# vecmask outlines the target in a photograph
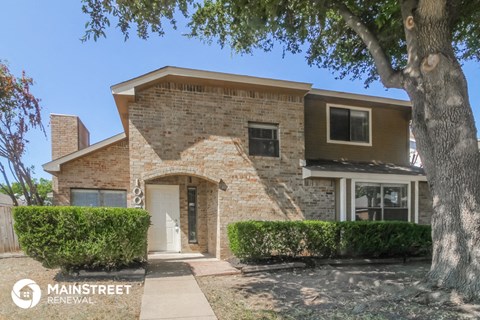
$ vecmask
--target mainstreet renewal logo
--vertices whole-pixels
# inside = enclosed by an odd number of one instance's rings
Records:
[[[40,287],[36,283],[36,282],[30,279],[22,279],[15,283],[12,290],[11,295],[13,302],[19,307],[25,309],[32,308],[38,304],[40,300],[41,296],[41,291]]]
[[[115,285],[89,284],[85,283],[80,285],[71,285],[47,284],[47,304],[81,304],[85,303],[90,304],[94,303],[89,295],[118,295],[129,294],[130,292],[131,285]],[[40,288],[32,279],[23,279],[14,284],[11,294],[13,302],[19,307],[25,309],[32,308],[39,303],[42,293]]]

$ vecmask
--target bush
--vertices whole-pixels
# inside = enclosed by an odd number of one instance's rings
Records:
[[[330,257],[336,256],[340,243],[340,231],[339,224],[334,222],[320,221],[303,221],[308,227],[307,236],[305,240],[307,244],[306,247],[307,253],[312,256],[329,258]]]
[[[244,259],[256,259],[274,256],[289,256],[294,257],[308,252],[317,256],[330,256],[335,250],[338,244],[337,229],[337,224],[323,221],[243,221],[228,225],[228,234],[230,249],[237,257]]]
[[[39,261],[45,266],[50,268],[57,267],[67,270],[82,268],[92,269],[97,268],[109,269],[122,267],[137,262],[145,261],[147,253],[147,233],[150,223],[150,215],[146,211],[138,209],[91,207],[14,207],[15,229],[22,249],[26,254]]]
[[[432,244],[431,237],[431,227],[426,225],[420,225],[406,222],[394,221],[360,221],[358,222],[342,222],[338,223],[341,231],[341,239],[339,247],[342,255],[346,256],[375,257],[390,257],[424,255],[430,252]]]
[[[305,255],[319,257],[391,257],[419,255],[424,255],[429,253],[431,249],[431,227],[404,222],[389,221],[375,222],[337,222],[315,221],[243,221],[234,223],[228,225],[228,234],[231,250],[235,256],[244,260],[264,258],[279,256],[294,257],[300,255]]]

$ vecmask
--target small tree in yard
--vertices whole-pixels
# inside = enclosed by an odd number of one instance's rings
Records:
[[[22,158],[25,153],[25,147],[28,142],[26,138],[26,133],[31,129],[38,128],[45,134],[45,130],[41,122],[39,99],[35,98],[30,91],[30,87],[33,83],[33,79],[26,76],[24,71],[18,78],[11,74],[9,68],[4,64],[0,62],[0,172],[5,182],[0,184],[1,192],[10,196],[15,205],[18,205],[16,194],[20,191],[28,205],[43,205],[43,199],[38,192],[37,186],[32,178],[32,168],[24,164]],[[13,176],[14,182],[10,181],[9,176]]]
[[[32,184],[36,187],[36,191],[38,195],[42,201],[43,205],[51,205],[52,203],[51,199],[47,196],[52,192],[52,181],[44,178],[37,179],[33,177]],[[19,182],[12,182],[9,189],[6,185],[0,184],[0,193],[8,194],[5,190],[11,190],[15,196],[15,197],[19,203],[24,199],[23,188]],[[28,187],[27,185],[27,190],[30,191]]]
[[[413,105],[412,127],[433,197],[433,260],[428,279],[432,285],[456,290],[468,297],[480,298],[480,159],[477,143],[477,133],[467,91],[467,84],[459,60],[480,60],[480,0],[295,0],[289,1],[207,0],[201,3],[190,0],[166,1],[145,1],[82,0],[84,12],[89,15],[85,39],[103,37],[110,18],[118,18],[118,26],[127,39],[131,25],[136,26],[138,36],[146,39],[151,31],[163,35],[162,21],[167,20],[175,25],[175,11],[182,12],[189,20],[190,35],[210,42],[215,39],[222,47],[226,45],[239,52],[251,53],[253,49],[271,50],[275,43],[281,43],[286,51],[297,53],[305,49],[308,63],[336,71],[342,78],[349,74],[356,79],[366,75],[366,84],[379,78],[386,88],[398,88],[406,91]]]

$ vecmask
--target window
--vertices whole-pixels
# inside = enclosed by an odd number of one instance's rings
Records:
[[[372,221],[387,220],[408,221],[408,184],[391,184],[371,183],[357,182],[355,185],[355,220],[365,220]]]
[[[197,189],[194,187],[189,187],[187,192],[188,192],[187,198],[188,206],[188,239],[189,243],[198,243],[197,236]]]
[[[360,108],[334,106],[332,105],[327,105],[327,117],[328,121],[327,130],[328,142],[335,143],[339,143],[371,145],[371,113],[370,109]]]
[[[255,156],[279,157],[279,146],[278,129],[278,125],[273,124],[269,124],[249,123],[248,131],[249,141],[249,154]]]
[[[71,205],[74,206],[106,207],[127,207],[126,198],[126,191],[118,190],[109,190],[87,189],[71,189]]]

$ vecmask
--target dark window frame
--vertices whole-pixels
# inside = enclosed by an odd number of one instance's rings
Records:
[[[279,125],[274,123],[268,123],[248,122],[248,134],[249,156],[256,156],[276,158],[280,158],[280,134]],[[270,138],[268,136],[270,132]]]
[[[91,188],[70,188],[70,205],[73,206],[77,206],[79,205],[73,204],[74,200],[73,192],[75,191],[92,192],[96,192],[98,195],[98,206],[90,206],[93,207],[108,207],[104,205],[105,203],[105,198],[102,196],[107,192],[120,192],[124,193],[124,203],[125,204],[120,207],[125,208],[127,207],[127,190],[123,189],[113,189]]]
[[[327,123],[327,143],[347,144],[351,145],[368,146],[372,146],[372,109],[368,108],[361,107],[347,106],[332,104],[327,104],[327,115],[326,119]],[[367,114],[367,125],[366,140],[352,140],[352,129],[354,124],[352,121],[352,117],[351,115],[352,111],[363,112]],[[345,110],[347,113],[347,122],[343,124],[347,131],[344,135],[349,137],[338,138],[334,138],[332,133],[334,129],[332,125],[332,109],[341,110]]]
[[[189,186],[187,189],[187,208],[188,230],[188,243],[193,244],[198,244],[198,196],[197,187]],[[192,194],[194,197],[194,199],[191,198]]]

